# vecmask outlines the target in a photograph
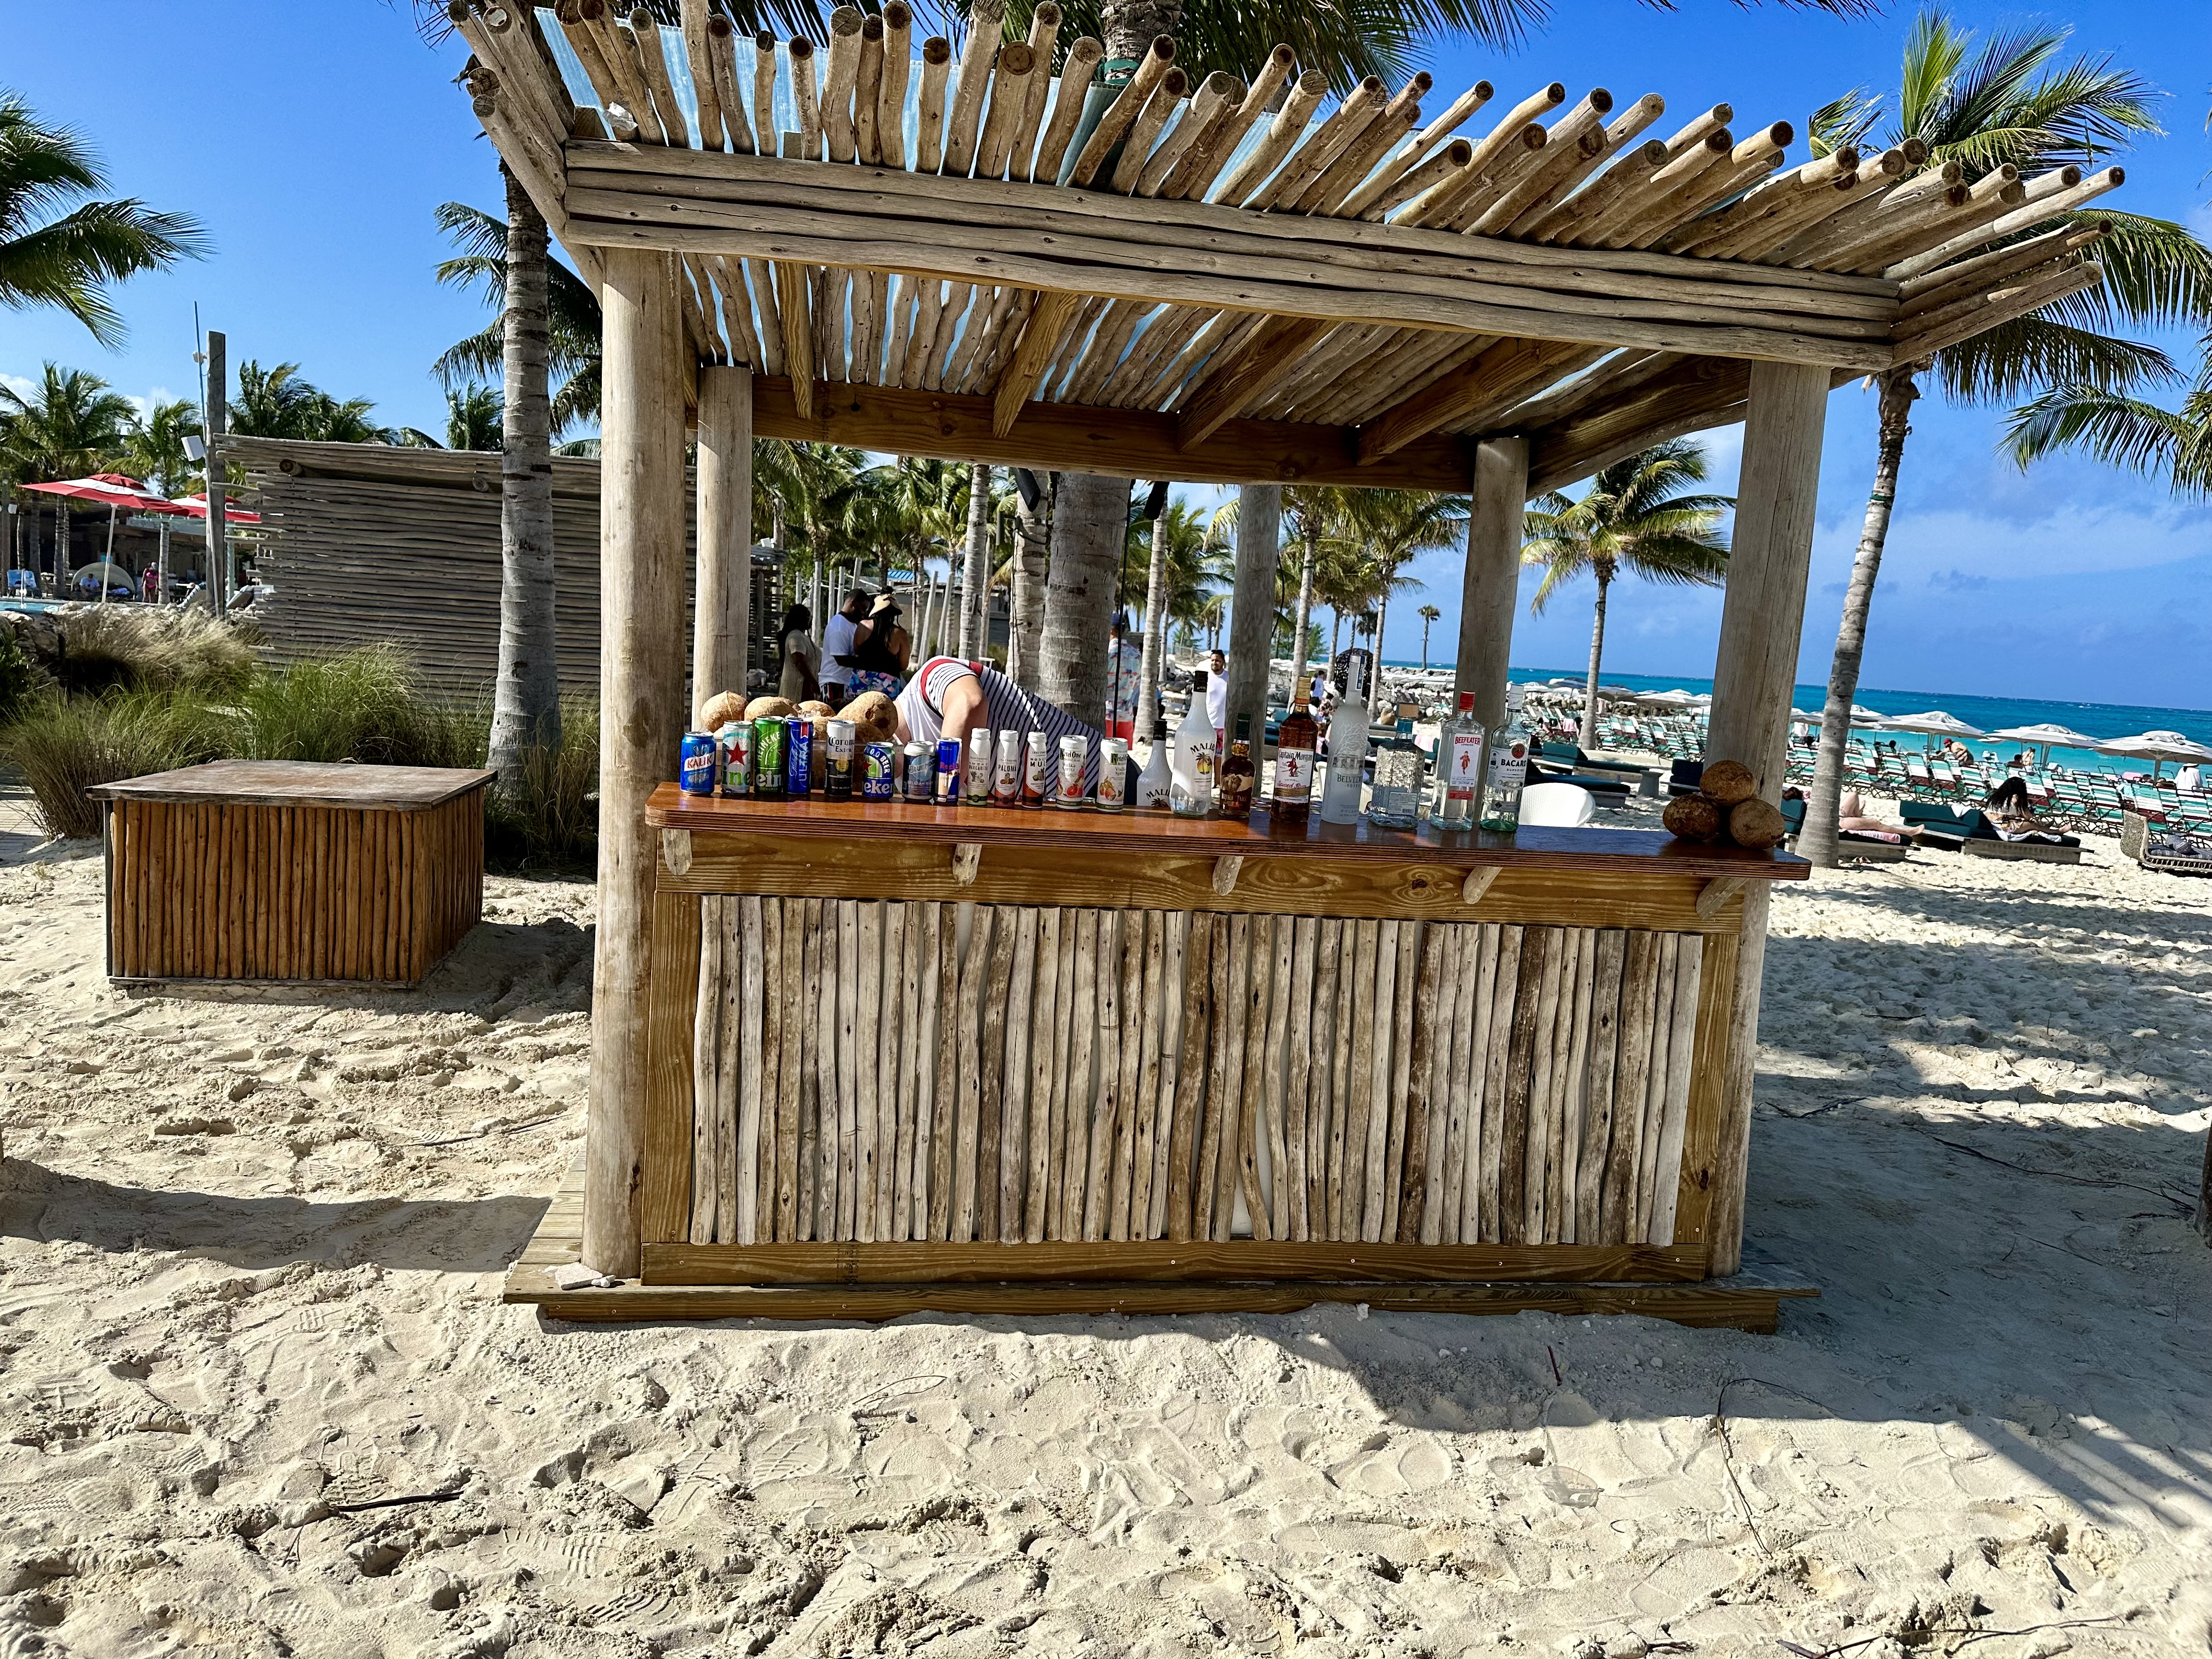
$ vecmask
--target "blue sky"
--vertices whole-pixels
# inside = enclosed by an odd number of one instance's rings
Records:
[[[413,33],[405,1],[117,0],[100,9],[100,51],[88,54],[80,6],[15,7],[0,80],[97,143],[121,191],[198,216],[210,229],[214,256],[121,290],[131,337],[111,354],[60,315],[0,312],[0,376],[30,376],[46,358],[98,373],[131,396],[195,395],[191,307],[228,334],[232,359],[299,360],[310,377],[338,394],[373,398],[385,422],[440,428],[443,406],[428,362],[484,317],[477,301],[434,284],[429,270],[447,251],[430,216],[447,198],[498,205],[492,160],[453,77],[462,52],[426,48]],[[2024,475],[1996,456],[1996,411],[1946,408],[1932,397],[1919,406],[1863,676],[1868,684],[2198,708],[2212,704],[2212,512],[2129,476],[2067,461]],[[1740,126],[1804,115],[1846,88],[1888,86],[1912,9],[1858,22],[1697,0],[1665,13],[1626,0],[1554,0],[1554,23],[1508,58],[1449,44],[1422,54],[1443,88],[1490,76],[1503,102],[1554,76],[1578,93],[1603,84],[1622,100],[1657,90],[1677,118],[1717,100],[1735,104]],[[2128,159],[2130,182],[2115,204],[2209,228],[2206,118],[2212,49],[2200,0],[2077,0],[2039,9],[1960,0],[1954,15],[1984,33],[2034,18],[2073,24],[2076,46],[2142,71],[2165,89],[2166,132]],[[1800,679],[1822,681],[1872,464],[1874,398],[1854,386],[1833,394]],[[1711,671],[1719,598],[1632,586],[1616,588],[1606,663],[1620,672],[1701,676]],[[1519,623],[1512,657],[1518,665],[1575,665],[1587,655],[1587,588]],[[1395,607],[1386,654],[1415,653],[1424,600],[1447,612],[1434,638],[1454,638],[1457,559],[1434,556],[1413,569],[1426,588]],[[1712,434],[1717,488],[1732,489],[1739,434]]]

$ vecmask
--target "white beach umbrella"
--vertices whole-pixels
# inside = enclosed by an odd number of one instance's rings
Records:
[[[2042,722],[1991,732],[1988,736],[1994,740],[2021,743],[2035,746],[2039,752],[2038,770],[2048,770],[2049,751],[2053,746],[2091,750],[2098,746],[2096,740],[2057,723]]]
[[[1983,731],[1941,710],[1933,710],[1923,714],[1887,717],[1887,723],[1893,729],[1929,735],[1979,738],[1984,735]]]
[[[2154,775],[2158,775],[2163,762],[2212,762],[2212,749],[2172,730],[2157,730],[2141,734],[2099,742],[2093,746],[2106,753],[2153,760]]]

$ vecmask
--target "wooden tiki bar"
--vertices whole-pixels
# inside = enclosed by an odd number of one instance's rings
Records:
[[[1473,1310],[1625,1309],[1771,1329],[1780,1288],[1741,1273],[1748,1134],[1769,884],[1806,873],[1799,860],[1597,828],[1485,836],[966,808],[679,799],[669,781],[695,701],[741,680],[754,435],[1001,465],[1231,484],[1298,482],[1472,491],[1457,676],[1486,726],[1503,718],[1524,503],[1663,438],[1741,421],[1747,431],[1708,745],[1778,797],[1828,394],[2095,284],[2094,199],[2122,181],[2118,169],[1963,179],[1912,146],[1790,161],[1789,123],[1742,127],[1725,104],[1668,122],[1664,99],[1544,85],[1521,100],[1366,81],[1338,100],[1283,47],[1252,76],[1183,62],[1165,36],[1118,82],[1045,0],[1022,41],[980,0],[966,40],[914,43],[906,5],[833,14],[827,47],[740,38],[702,0],[685,0],[680,29],[580,0],[549,10],[455,3],[476,113],[604,302],[601,842],[590,1126],[580,1205],[564,1195],[507,1287],[568,1317],[1295,1308],[1320,1299]],[[556,1291],[546,1269],[580,1255],[617,1287]],[[698,441],[696,571],[685,561],[684,445]],[[689,690],[679,641],[685,583],[696,595]]]

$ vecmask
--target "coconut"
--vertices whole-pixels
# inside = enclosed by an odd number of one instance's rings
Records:
[[[846,705],[839,717],[855,725],[855,743],[890,742],[896,738],[896,712],[894,700],[882,692],[871,691],[861,694]]]
[[[717,731],[723,726],[747,717],[747,699],[743,692],[722,691],[709,697],[700,708],[698,717],[698,729],[708,732]]]
[[[765,696],[754,698],[744,708],[744,718],[750,720],[774,717],[789,717],[794,711],[793,705],[787,700],[780,696]]]
[[[1721,834],[1723,823],[1723,809],[1704,794],[1693,793],[1675,798],[1666,806],[1662,820],[1667,830],[1679,838],[1711,842]]]
[[[1749,769],[1741,763],[1732,760],[1723,760],[1710,763],[1704,769],[1699,781],[1699,789],[1701,793],[1726,805],[1731,805],[1753,797],[1756,793],[1756,781]]]
[[[1738,845],[1754,850],[1766,850],[1780,845],[1787,835],[1786,819],[1776,806],[1755,796],[1735,804],[1728,813],[1728,833]]]

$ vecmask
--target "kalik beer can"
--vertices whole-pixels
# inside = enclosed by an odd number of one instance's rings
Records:
[[[894,744],[873,741],[865,745],[862,753],[861,797],[867,800],[889,800],[895,798],[898,752]]]
[[[704,732],[687,731],[681,742],[679,777],[682,793],[708,798],[715,793],[715,738]]]
[[[754,793],[763,799],[782,799],[785,794],[785,774],[787,728],[781,717],[764,716],[756,720],[753,762]]]
[[[805,797],[810,790],[812,762],[813,726],[811,718],[794,715],[787,719],[787,793],[793,798]]]
[[[1012,728],[997,732],[990,804],[1001,808],[1017,808],[1021,803],[1021,786],[1023,756],[1023,732]]]
[[[854,793],[854,768],[856,728],[851,721],[832,720],[827,722],[825,747],[826,752],[825,794],[830,799],[850,799]]]
[[[717,734],[718,758],[720,772],[720,793],[726,797],[743,797],[750,794],[755,733],[750,723],[735,721],[725,724]]]

